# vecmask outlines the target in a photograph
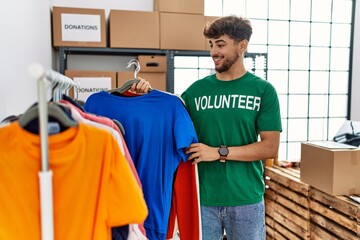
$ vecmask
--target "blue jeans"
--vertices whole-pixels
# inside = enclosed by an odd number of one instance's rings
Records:
[[[255,204],[231,207],[223,207],[201,206],[202,234],[204,240],[218,240],[222,239],[225,231],[228,240],[266,240],[265,213],[264,200],[262,202]]]

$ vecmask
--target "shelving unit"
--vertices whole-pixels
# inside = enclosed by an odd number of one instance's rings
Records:
[[[145,49],[123,48],[105,48],[83,47],[59,47],[59,61],[60,67],[59,71],[61,74],[65,74],[65,71],[68,67],[67,61],[68,55],[74,54],[81,55],[109,55],[122,56],[145,55],[163,55],[167,57],[166,89],[170,92],[174,92],[174,60],[176,56],[210,56],[209,51],[178,50]],[[267,53],[246,53],[245,58],[251,58],[253,65],[251,70],[255,73],[255,65],[257,57],[264,57],[265,59],[263,69],[265,78],[266,77],[267,67]]]

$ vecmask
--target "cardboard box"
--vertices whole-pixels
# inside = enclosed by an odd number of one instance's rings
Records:
[[[147,72],[149,73],[143,72],[139,72],[138,77],[140,77],[149,81],[150,81],[151,86],[154,90],[155,89],[163,91],[166,91],[166,73],[164,72]],[[118,86],[116,87],[119,87],[127,81],[133,79],[134,79],[134,72],[128,71],[124,71],[122,72],[118,72],[117,74],[117,78]]]
[[[52,14],[53,18],[53,44],[55,47],[64,46],[93,47],[107,47],[106,31],[106,27],[105,10],[103,9],[70,8],[64,7],[55,7],[54,5]]]
[[[140,48],[159,49],[160,45],[159,36],[160,32],[159,27],[159,13],[157,12],[133,11],[117,10],[112,9],[110,12],[109,22],[110,28],[110,48]]]
[[[219,18],[220,17],[214,16],[205,16],[205,20],[204,27],[209,23],[210,23]],[[209,39],[208,39],[205,37],[204,36],[205,42],[205,50],[210,51]]]
[[[204,15],[204,0],[154,0],[154,10],[157,11],[161,12],[182,13],[186,13],[199,14]]]
[[[139,55],[138,58],[138,60],[140,64],[140,71],[143,72],[166,72],[167,70],[167,60],[166,56],[162,56],[146,55]]]
[[[301,163],[300,180],[322,191],[331,195],[341,195],[360,194],[360,179],[359,175],[360,169],[360,149],[333,149],[322,147],[308,143],[301,143]]]
[[[203,33],[205,18],[203,15],[189,14],[165,13],[160,13],[160,49],[185,50],[205,50]]]
[[[70,70],[66,70],[65,73],[66,76],[72,79],[80,84],[80,88],[76,94],[73,89],[70,90],[69,95],[70,97],[86,102],[87,98],[92,94],[96,92],[102,91],[106,91],[111,89],[116,88],[117,84],[116,79],[116,72],[108,71],[90,71]]]

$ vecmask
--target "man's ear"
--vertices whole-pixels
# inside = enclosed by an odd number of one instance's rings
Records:
[[[238,47],[239,52],[244,53],[245,53],[248,47],[248,40],[244,39],[243,40],[239,42]]]

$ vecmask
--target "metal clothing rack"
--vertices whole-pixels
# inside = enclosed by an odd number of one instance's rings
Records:
[[[52,172],[49,166],[49,157],[48,134],[48,113],[46,95],[46,85],[47,81],[60,84],[63,90],[72,86],[79,88],[79,84],[67,77],[57,72],[50,70],[45,71],[41,65],[37,64],[33,64],[29,67],[28,71],[31,77],[37,79],[38,89],[38,103],[39,119],[40,139],[41,161],[41,171],[39,171],[40,202],[41,231],[41,239],[46,240],[53,240],[54,238],[53,209]]]

